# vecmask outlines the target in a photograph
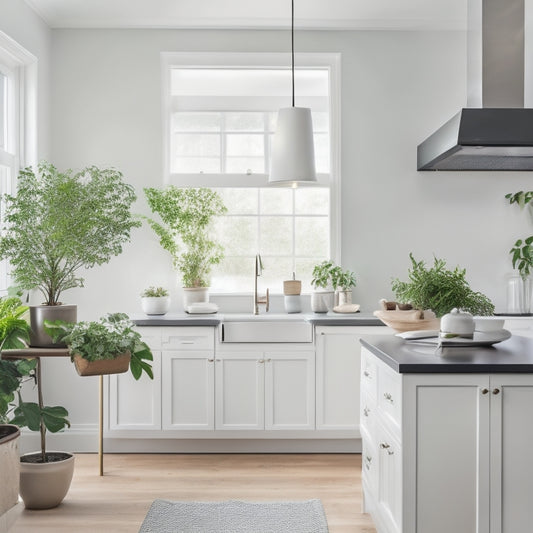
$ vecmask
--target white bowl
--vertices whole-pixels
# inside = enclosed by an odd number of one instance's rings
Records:
[[[475,330],[482,332],[488,332],[501,331],[504,327],[505,319],[497,317],[486,316],[488,317],[477,317],[474,319],[475,325]]]

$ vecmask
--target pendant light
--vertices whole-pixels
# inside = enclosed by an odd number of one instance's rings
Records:
[[[310,108],[295,107],[294,45],[294,0],[291,0],[291,63],[292,85],[292,107],[279,109],[276,131],[273,139],[269,180],[269,184],[277,186],[296,187],[304,185],[317,185],[315,163],[311,112]]]

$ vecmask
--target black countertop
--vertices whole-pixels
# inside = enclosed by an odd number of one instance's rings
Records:
[[[393,335],[388,336],[366,336],[360,340],[361,344],[398,373],[533,373],[533,339],[516,335],[507,340],[488,347],[447,347],[436,350],[436,346],[416,345]]]

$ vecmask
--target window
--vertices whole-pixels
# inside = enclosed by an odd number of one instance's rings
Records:
[[[163,54],[165,137],[166,141],[165,166],[167,183],[188,187],[209,186],[221,193],[229,212],[217,221],[215,230],[216,238],[225,247],[225,259],[213,272],[211,287],[212,292],[248,292],[253,290],[254,256],[261,253],[265,268],[262,283],[269,286],[273,292],[282,292],[282,281],[291,278],[293,272],[305,282],[310,282],[313,265],[322,260],[337,255],[338,203],[338,134],[338,101],[336,97],[338,70],[336,54],[301,54],[296,58],[296,105],[312,108],[318,187],[295,189],[280,189],[268,185],[271,143],[275,130],[278,108],[290,106],[291,77],[290,60],[286,54]]]
[[[22,48],[4,33],[0,32],[0,195],[10,193],[14,187],[16,177],[21,166],[35,163],[35,103],[31,95],[35,95],[36,77],[36,58]],[[6,261],[1,261],[0,266],[0,294],[5,294],[9,285],[8,266]],[[4,204],[0,201],[0,223],[4,213]]]

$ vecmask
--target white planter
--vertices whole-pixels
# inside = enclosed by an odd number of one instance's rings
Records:
[[[351,304],[352,302],[352,289],[344,291],[342,290],[337,290],[335,295],[336,305],[340,305]]]
[[[36,455],[40,455],[41,452],[35,452],[21,457],[20,469],[20,493],[26,508],[31,509],[46,509],[55,507],[60,504],[66,495],[70,487],[74,469],[74,456],[70,454],[62,452],[47,452],[47,454],[54,454],[58,453],[65,456],[65,459],[57,461],[44,463],[28,463],[23,461],[24,457]]]
[[[313,312],[318,313],[325,313],[333,309],[334,306],[335,294],[333,291],[315,291],[311,293],[311,308]]]
[[[185,310],[187,310],[187,307],[194,303],[202,302],[209,302],[209,287],[198,287],[194,288],[183,288],[183,305]]]
[[[0,531],[2,531],[1,526],[3,522],[7,522],[8,517],[7,513],[16,506],[18,501],[20,472],[19,451],[18,445],[19,443],[20,432],[19,428],[13,425],[7,424],[0,424],[0,469],[2,480],[0,484]]]
[[[141,305],[144,312],[148,315],[163,315],[167,313],[170,307],[170,296],[165,296],[163,297],[141,297]]]

